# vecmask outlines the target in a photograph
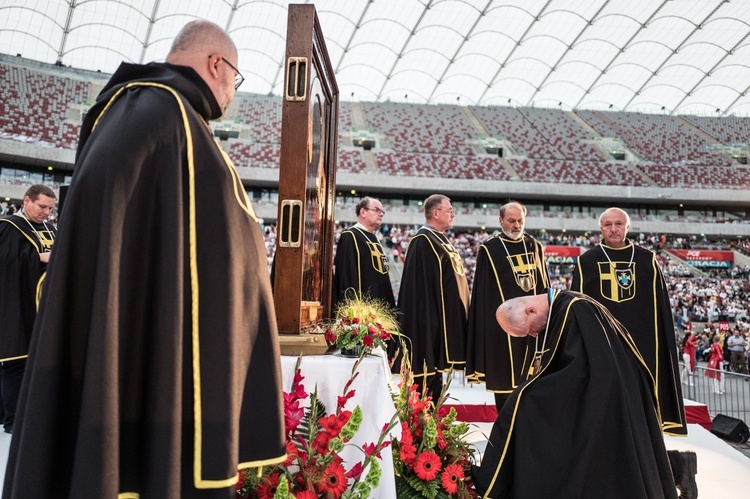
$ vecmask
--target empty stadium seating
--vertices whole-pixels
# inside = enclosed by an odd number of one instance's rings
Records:
[[[72,149],[76,147],[80,129],[80,123],[66,121],[67,115],[70,105],[75,104],[80,105],[90,100],[90,82],[76,79],[62,77],[40,70],[12,65],[0,64],[0,80],[3,90],[3,109],[0,115],[0,131],[30,141],[39,142],[59,148]]]

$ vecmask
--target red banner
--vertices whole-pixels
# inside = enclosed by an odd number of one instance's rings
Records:
[[[734,262],[734,254],[732,251],[712,250],[671,250],[671,252],[681,259],[691,261],[723,261]]]
[[[581,248],[577,246],[553,246],[545,246],[545,257],[548,264],[575,264],[581,253]]]
[[[695,267],[730,268],[734,259],[734,254],[732,251],[712,250],[670,250],[674,255],[683,260],[688,264]]]

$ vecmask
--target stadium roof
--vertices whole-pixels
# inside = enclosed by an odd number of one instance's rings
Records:
[[[343,100],[531,106],[571,109],[596,109],[718,116],[750,114],[750,0],[320,0],[315,3]],[[277,0],[48,0],[3,0],[0,4],[0,50],[12,55],[71,67],[112,73],[123,60],[140,63],[164,59],[175,33],[190,19],[210,19],[228,30],[238,46],[241,72],[247,77],[241,92],[281,95],[288,2]]]

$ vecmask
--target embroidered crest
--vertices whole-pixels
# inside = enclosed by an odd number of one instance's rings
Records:
[[[372,265],[375,271],[381,274],[387,274],[389,271],[389,266],[387,258],[383,252],[382,253],[381,247],[378,243],[367,240],[367,244],[370,252]]]
[[[628,262],[598,262],[599,270],[600,292],[603,298],[617,303],[627,301],[633,299],[636,293],[635,272],[635,261],[631,264]]]
[[[454,271],[456,274],[461,276],[465,275],[465,270],[463,265],[463,261],[460,255],[450,243],[440,243],[444,249],[448,254],[451,259],[451,263]]]
[[[534,253],[528,252],[514,255],[508,255],[507,257],[515,278],[516,283],[524,292],[528,292],[536,287],[537,277],[535,270],[536,265]]]

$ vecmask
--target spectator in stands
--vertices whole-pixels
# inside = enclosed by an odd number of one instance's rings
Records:
[[[179,31],[165,62],[142,65],[122,63],[84,118],[73,178],[65,200],[64,225],[57,240],[35,326],[28,373],[24,381],[5,480],[4,498],[80,497],[233,497],[239,464],[256,467],[285,460],[282,393],[275,315],[260,225],[228,158],[216,141],[207,122],[223,116],[243,78],[236,68],[239,54],[229,35],[215,23],[196,19]]]
[[[526,207],[514,200],[500,207],[499,218],[501,232],[479,246],[476,255],[476,270],[469,313],[466,376],[472,382],[484,382],[487,390],[494,393],[497,410],[501,409],[510,394],[524,378],[522,371],[524,360],[533,352],[534,344],[529,337],[520,338],[510,336],[501,329],[496,319],[497,308],[506,300],[517,297],[542,293],[550,284],[542,244],[524,232]]]
[[[726,341],[727,347],[730,352],[731,358],[731,364],[734,371],[743,374],[748,374],[746,362],[746,353],[745,355],[746,342],[739,329],[735,328],[732,335]]]
[[[342,232],[338,239],[334,261],[334,267],[332,304],[333,310],[347,297],[368,297],[379,299],[395,310],[395,301],[389,273],[389,265],[387,256],[376,234],[381,225],[385,213],[382,203],[377,199],[364,196],[356,206],[357,223]]]
[[[463,370],[465,363],[467,316],[469,305],[469,291],[463,262],[460,255],[444,233],[452,226],[455,215],[449,198],[440,194],[432,194],[424,202],[425,225],[419,229],[409,243],[399,293],[398,308],[401,314],[401,330],[407,339],[414,375],[421,393],[430,394],[436,402],[443,390],[442,373],[451,369]]]
[[[717,334],[713,337],[708,358],[709,358],[705,375],[713,379],[714,388],[713,393],[718,394],[724,394],[724,383],[723,368],[724,356],[723,349],[721,345],[721,336]]]
[[[686,332],[682,342],[683,359],[684,365],[681,375],[682,384],[689,384],[690,386],[694,386],[693,375],[695,368],[696,358],[697,340],[694,334],[690,331]]]
[[[56,228],[46,221],[55,207],[56,196],[53,190],[45,185],[33,185],[25,192],[21,210],[13,214],[0,217],[0,320],[0,420],[6,433],[12,433],[16,417],[16,409],[27,360],[37,308],[37,290],[47,266],[55,240]]]
[[[604,242],[580,255],[573,279],[571,289],[587,294],[605,306],[630,332],[654,379],[658,390],[658,400],[665,433],[683,434],[687,432],[681,387],[679,380],[676,340],[671,308],[665,280],[653,252],[637,246],[626,237],[631,224],[628,214],[620,208],[609,208],[600,215],[599,223]]]

